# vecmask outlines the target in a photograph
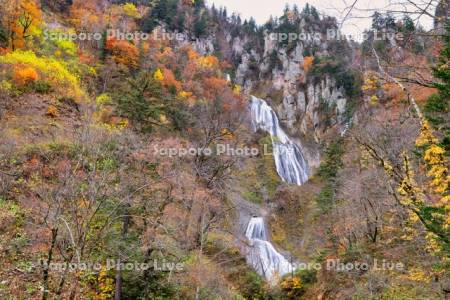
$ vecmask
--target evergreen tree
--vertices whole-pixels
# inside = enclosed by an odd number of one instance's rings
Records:
[[[224,7],[222,11],[222,15],[221,13],[223,19],[225,20],[229,17],[227,15],[227,11],[225,7]]]
[[[317,9],[313,6],[311,6],[311,14],[315,20],[319,20],[320,19]]]
[[[415,25],[412,19],[407,15],[406,14],[403,18],[403,31],[408,33],[416,31],[415,30]]]
[[[177,22],[176,17],[178,13],[178,0],[159,0],[156,4],[154,8],[149,11],[142,21],[141,26],[142,31],[146,32],[150,32],[157,26],[162,23],[164,23],[169,26],[169,29],[173,30],[177,29]]]
[[[194,25],[194,33],[196,37],[200,37],[204,35],[207,31],[208,17],[206,13],[202,13],[202,14],[197,15]]]
[[[372,29],[379,30],[383,29],[384,28],[386,23],[385,24],[385,19],[382,14],[376,11],[373,15],[372,18]]]
[[[385,29],[396,29],[396,21],[394,16],[390,13],[388,13],[385,18]]]
[[[154,126],[159,126],[159,119],[161,115],[169,111],[169,107],[172,101],[164,97],[162,91],[160,84],[154,80],[152,75],[147,72],[142,72],[134,78],[130,79],[121,86],[120,91],[114,98],[118,110],[122,116],[127,118],[133,122],[137,128],[144,132],[150,132]]]
[[[302,12],[303,14],[308,16],[309,15],[311,14],[310,6],[307,2]]]

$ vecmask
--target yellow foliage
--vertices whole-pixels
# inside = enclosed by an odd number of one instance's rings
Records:
[[[432,233],[428,232],[430,233],[427,233],[426,238],[425,236],[427,242],[426,249],[428,252],[434,255],[438,254],[441,252],[441,248],[436,239],[436,236]]]
[[[104,93],[100,94],[100,95],[96,97],[96,101],[97,105],[102,106],[100,105],[108,104],[111,100],[111,99],[110,95],[106,93]]]
[[[301,280],[298,276],[291,277],[289,277],[283,280],[280,285],[282,289],[290,299],[297,299],[299,293],[303,288],[303,286]]]
[[[446,205],[448,204],[450,200],[450,196],[446,195],[448,196],[445,196],[439,201],[441,206],[446,207],[447,210],[450,210],[450,206]]]
[[[210,69],[217,68],[219,65],[219,61],[217,58],[217,57],[210,55],[206,56],[205,56],[198,58],[197,62],[200,67]]]
[[[43,57],[39,57],[32,51],[15,51],[0,57],[0,64],[5,64],[14,66],[21,66],[25,65],[34,69],[62,95],[73,97],[77,99],[81,98],[84,94],[79,85],[79,78],[68,70],[68,65],[63,61],[55,58]]]
[[[166,115],[162,114],[159,116],[160,123],[161,122],[163,124],[168,124],[169,122]]]
[[[445,150],[441,147],[435,144],[431,144],[427,149],[424,154],[424,159],[427,163],[430,168],[427,174],[428,177],[432,178],[430,183],[430,187],[434,189],[435,192],[443,195],[447,191],[450,180],[448,169],[445,162]]]
[[[192,92],[182,91],[180,91],[178,95],[179,97],[183,98],[187,99],[185,98],[190,98],[193,94]]]
[[[428,146],[424,153],[423,157],[429,168],[429,170],[426,175],[431,178],[430,186],[435,192],[439,194],[444,195],[448,189],[450,178],[448,168],[446,164],[445,155],[445,150],[437,144],[438,140],[435,136],[427,120],[422,119],[422,126],[420,134],[416,141],[417,146]],[[441,201],[440,205],[445,205],[445,201]]]
[[[114,290],[114,281],[109,275],[106,269],[107,268],[101,268],[103,269],[99,272],[97,281],[98,283],[98,292],[94,295],[93,299],[96,300],[105,300],[110,299],[113,294]]]
[[[228,129],[227,128],[223,128],[221,131],[222,136],[227,139],[233,139],[234,137],[233,133]]]
[[[438,141],[436,137],[435,137],[427,120],[422,120],[422,126],[419,137],[418,138],[416,141],[416,145],[419,146],[423,146],[427,144],[431,144],[439,142]]]
[[[426,282],[424,283],[430,282],[431,278],[431,277],[427,275],[424,271],[418,268],[412,268],[409,272],[408,276],[407,277],[408,279],[419,282]]]
[[[379,99],[376,95],[372,95],[370,98],[370,103],[373,104],[377,104]]]
[[[137,18],[139,17],[139,13],[135,5],[131,3],[125,3],[122,8],[125,15],[129,16],[130,17]]]
[[[3,81],[0,81],[0,91],[8,92],[12,90],[12,85],[9,81],[5,80],[1,80]]]
[[[364,82],[362,89],[364,92],[372,92],[376,90],[377,90],[379,83],[378,77],[373,73],[367,73]]]
[[[431,164],[435,164],[443,162],[442,161],[443,155],[445,154],[445,150],[441,147],[436,145],[431,145],[425,152],[424,159]]]
[[[233,89],[233,91],[236,95],[240,95],[242,90],[242,87],[239,85],[235,85]]]
[[[163,81],[164,80],[164,76],[162,71],[160,71],[162,70],[158,68],[155,72],[153,76],[155,80],[159,81]]]

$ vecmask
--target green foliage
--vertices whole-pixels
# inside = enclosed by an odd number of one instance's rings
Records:
[[[150,132],[155,125],[160,126],[159,118],[164,113],[165,109],[161,86],[153,78],[149,72],[142,72],[135,77],[127,81],[117,94],[113,94],[113,100],[116,104],[118,110],[121,115],[131,120],[137,128],[145,132]]]
[[[324,153],[324,158],[319,168],[318,172],[318,176],[323,180],[328,180],[332,179],[336,177],[338,171],[343,165],[342,159],[341,159],[344,152],[341,142],[335,142],[331,144],[327,148]]]
[[[241,295],[246,299],[269,299],[267,292],[264,288],[265,283],[263,279],[256,272],[252,271],[247,271],[239,276],[239,290]]]
[[[450,68],[448,67],[450,62],[450,37],[446,34],[443,38],[444,42],[444,46],[440,54],[438,64],[433,70],[433,74],[439,81],[435,85],[439,92],[430,96],[424,106],[424,113],[426,118],[440,131],[443,136],[441,143],[441,145],[446,151],[446,155],[450,156],[450,128],[448,124],[450,109]],[[450,21],[446,28],[448,33],[450,30]]]
[[[316,78],[321,78],[324,74],[328,74],[335,78],[338,87],[342,87],[344,90],[346,95],[351,98],[357,98],[361,93],[362,77],[360,73],[355,70],[350,70],[346,68],[344,63],[340,58],[328,56],[324,57],[315,56],[311,67],[308,73]]]
[[[6,47],[4,46],[6,46],[8,41],[7,36],[6,30],[5,29],[2,25],[1,23],[0,26],[0,46]]]
[[[353,99],[354,98],[358,97],[361,93],[362,79],[361,73],[358,72],[354,70],[349,70],[346,72],[344,72],[340,74],[340,75],[336,77],[336,82],[338,86],[342,86],[344,88],[346,95]]]
[[[441,83],[436,83],[436,87],[439,89],[439,93],[443,100],[448,102],[450,98],[450,70],[449,66],[450,60],[450,35],[448,34],[450,31],[450,22],[447,22],[446,26],[446,30],[447,34],[443,38],[444,42],[444,46],[440,54],[439,61],[438,65],[433,69],[433,76],[441,80]]]
[[[328,212],[331,207],[332,204],[334,199],[335,191],[332,185],[328,184],[323,187],[319,193],[316,198],[316,202],[318,206],[322,213],[324,213]]]
[[[268,70],[278,69],[282,69],[282,61],[279,59],[277,51],[273,50],[275,51],[272,51],[269,57],[269,66]]]
[[[448,112],[449,110],[449,104],[447,100],[446,100],[438,94],[432,94],[428,99],[424,107],[424,112],[426,113],[441,112]]]
[[[201,37],[205,35],[207,31],[208,21],[208,16],[206,13],[202,13],[196,17],[194,24],[194,33],[196,37]]]
[[[33,87],[34,91],[40,94],[48,94],[50,91],[51,93],[52,88],[49,82],[48,82],[44,80],[37,80],[37,81],[33,83]]]
[[[330,144],[324,153],[324,158],[320,166],[317,174],[325,183],[325,185],[317,196],[316,198],[316,202],[322,213],[327,213],[335,201],[335,196],[338,185],[337,174],[339,170],[343,166],[342,157],[344,151],[341,140]]]
[[[312,284],[316,282],[317,282],[317,271],[314,269],[304,269],[296,272],[296,275],[299,276],[303,284],[307,285],[308,284]]]
[[[159,0],[153,8],[148,11],[147,15],[143,19],[141,25],[141,29],[145,32],[151,32],[154,28],[164,22],[168,27],[169,30],[177,31],[182,32],[184,29],[184,21],[183,23],[184,15],[178,9],[178,0]]]

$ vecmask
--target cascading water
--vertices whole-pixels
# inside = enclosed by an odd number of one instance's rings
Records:
[[[308,166],[298,145],[295,144],[287,135],[280,126],[277,116],[271,107],[263,100],[256,97],[252,96],[251,107],[251,111],[252,123],[255,131],[261,129],[269,133],[271,136],[273,148],[273,154],[277,171],[284,182],[301,185],[308,180]]]
[[[277,251],[269,241],[264,222],[264,219],[260,217],[252,217],[248,225],[245,234],[250,243],[249,251],[247,254],[247,261],[261,276],[265,277],[268,281],[273,282],[277,279],[290,272],[293,271],[293,267],[291,263]]]
[[[271,137],[273,148],[273,154],[277,171],[284,182],[301,185],[308,180],[308,166],[299,147],[290,139],[280,126],[277,116],[270,106],[263,100],[256,97],[252,96],[251,107],[251,111],[252,123],[255,131],[259,129],[263,130],[269,133]],[[259,217],[252,217],[249,222],[246,229],[245,236],[250,242],[250,248],[248,246],[247,261],[260,275],[265,277],[269,281],[273,283],[279,278],[288,273],[293,271],[294,267],[283,255],[278,252],[270,242],[263,218]]]

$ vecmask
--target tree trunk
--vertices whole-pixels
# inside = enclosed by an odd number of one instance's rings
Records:
[[[52,233],[52,236],[50,250],[49,248],[48,255],[46,265],[44,266],[43,277],[43,291],[42,300],[46,300],[48,299],[49,289],[49,285],[48,281],[49,277],[49,268],[52,260],[53,252],[56,242],[58,230],[58,228],[53,228],[51,229]]]

